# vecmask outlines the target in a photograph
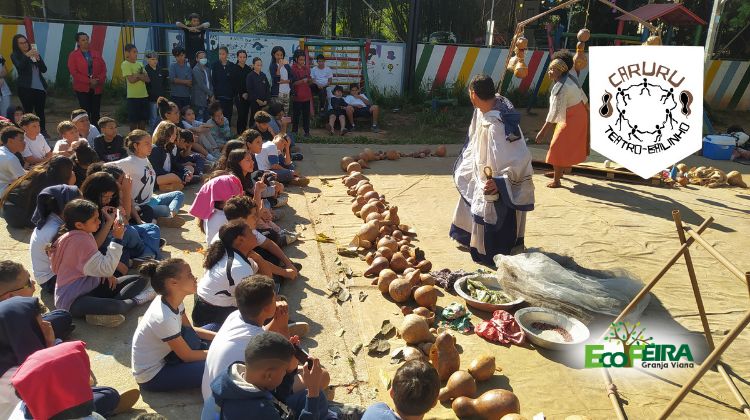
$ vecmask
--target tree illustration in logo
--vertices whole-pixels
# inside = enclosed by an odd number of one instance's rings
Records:
[[[626,367],[632,367],[632,361],[630,358],[630,350],[633,345],[648,345],[653,339],[653,337],[645,337],[645,328],[640,327],[640,322],[633,324],[626,322],[619,322],[610,324],[609,333],[603,340],[613,343],[617,343],[619,342],[627,359]]]

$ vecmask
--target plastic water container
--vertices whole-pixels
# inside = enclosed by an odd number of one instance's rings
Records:
[[[704,157],[715,160],[729,160],[735,147],[737,141],[736,137],[726,134],[721,135],[709,135],[703,138],[703,144],[702,153]]]

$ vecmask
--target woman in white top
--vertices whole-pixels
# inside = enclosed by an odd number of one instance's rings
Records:
[[[195,293],[197,288],[196,278],[192,273],[189,265],[182,259],[168,259],[158,263],[152,262],[143,265],[140,270],[142,275],[149,278],[154,289],[158,295],[150,305],[140,322],[133,337],[132,346],[132,370],[136,380],[142,389],[154,392],[163,392],[200,387],[206,360],[208,344],[215,336],[215,332],[202,328],[193,328],[185,312],[183,301],[186,297]]]
[[[219,241],[213,242],[208,248],[203,266],[206,270],[203,276],[199,281],[192,318],[194,325],[216,324],[221,325],[230,313],[237,309],[234,292],[235,287],[245,278],[258,273],[270,275],[266,263],[262,264],[260,270],[258,262],[263,260],[252,250],[257,246],[257,240],[251,227],[243,220],[234,220],[223,225],[219,231]]]
[[[80,190],[74,185],[58,185],[44,188],[38,196],[36,208],[30,221],[36,226],[31,236],[29,248],[33,275],[36,282],[47,293],[54,293],[56,277],[52,270],[49,256],[46,248],[50,244],[64,222],[62,218],[63,209],[68,202],[80,197]]]
[[[559,51],[553,54],[553,59],[549,66],[548,75],[555,83],[551,90],[549,112],[544,125],[536,137],[536,142],[540,144],[554,125],[554,132],[545,162],[552,164],[554,171],[544,175],[554,179],[546,187],[559,188],[564,169],[585,161],[588,154],[588,128],[589,124],[588,115],[587,97],[580,87],[580,83],[575,75],[569,72],[573,67],[573,57],[568,51]]]

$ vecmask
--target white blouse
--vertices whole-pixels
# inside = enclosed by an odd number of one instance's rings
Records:
[[[581,102],[588,103],[587,96],[571,77],[567,77],[565,81],[557,95],[551,94],[550,97],[550,106],[546,121],[550,123],[564,123],[566,120],[566,115],[567,109]],[[556,83],[552,90],[555,90]]]

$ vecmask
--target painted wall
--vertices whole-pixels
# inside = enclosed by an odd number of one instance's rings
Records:
[[[116,26],[51,23],[41,22],[33,22],[33,27],[36,43],[40,53],[48,69],[43,77],[59,86],[70,84],[70,75],[67,68],[68,55],[76,46],[74,37],[77,32],[85,32],[90,34],[91,44],[91,49],[100,52],[107,65],[107,79],[121,78],[120,64],[123,60],[123,46],[128,43],[134,43],[141,52],[151,47],[152,38],[150,28],[132,28]],[[26,35],[26,28],[21,22],[17,24],[11,23],[0,24],[0,52],[6,59],[5,67],[9,72],[14,71],[10,57],[12,50],[12,37],[18,33]]]
[[[70,77],[67,68],[67,56],[75,48],[74,33],[81,31],[91,34],[92,48],[102,53],[107,66],[109,79],[121,77],[122,47],[132,41],[141,52],[153,48],[152,29],[114,26],[33,22],[37,45],[49,69],[44,77],[58,85],[68,85]],[[491,75],[496,81],[500,80],[508,49],[443,45],[420,44],[417,51],[416,79],[426,89],[459,81],[465,84],[473,74],[483,72]],[[750,110],[750,61],[712,61],[707,69],[704,84],[704,96],[707,103],[715,109]],[[387,93],[401,93],[405,49],[404,43],[372,42],[367,61],[370,84]],[[234,53],[239,49],[247,49],[250,57],[259,56],[264,60],[264,72],[270,60],[270,49],[276,45],[282,45],[289,55],[299,44],[299,39],[294,37],[272,36],[210,32],[207,41],[209,51],[225,44],[230,48],[230,59],[235,60]],[[544,71],[549,54],[545,51],[529,51],[525,58],[530,74],[524,79],[511,78],[509,88],[532,92],[538,86],[541,93],[549,90],[550,82],[545,76]],[[6,59],[6,68],[12,75],[13,68],[10,58],[12,37],[19,32],[25,34],[25,28],[20,21],[7,21],[0,21],[0,52]],[[181,41],[182,31],[170,29],[167,33],[168,50]],[[583,71],[580,79],[585,86],[587,80],[587,70]]]

